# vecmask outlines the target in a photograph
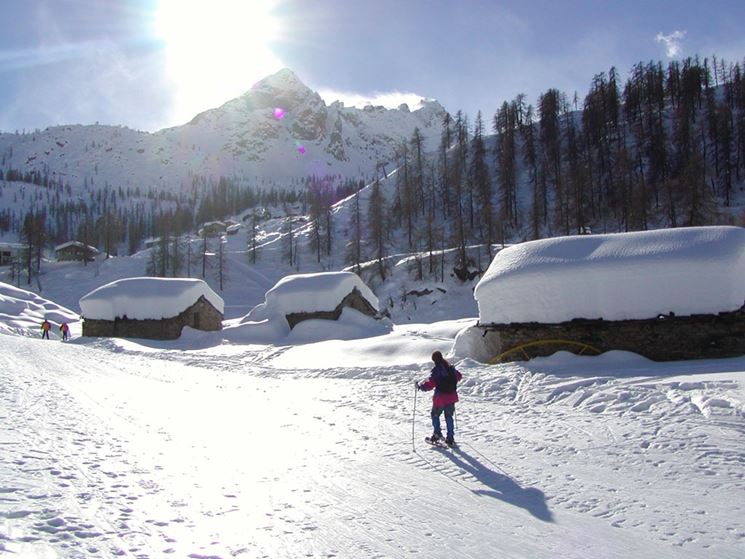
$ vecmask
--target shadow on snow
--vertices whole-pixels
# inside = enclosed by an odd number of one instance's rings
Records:
[[[472,455],[466,452],[460,447],[456,447],[453,452],[445,452],[446,456],[458,467],[474,476],[480,482],[489,489],[470,489],[474,493],[495,498],[510,504],[524,509],[540,520],[547,522],[553,522],[553,515],[549,509],[543,492],[536,487],[523,487],[513,479],[497,465],[484,457],[488,462],[501,471],[501,473],[489,468]],[[475,453],[481,454],[474,448]]]

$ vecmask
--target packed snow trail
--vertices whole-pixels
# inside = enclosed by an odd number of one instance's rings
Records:
[[[702,557],[740,557],[745,549],[745,531],[741,527],[745,430],[741,415],[734,413],[717,418],[654,403],[638,413],[629,409],[660,394],[654,382],[589,375],[585,378],[553,376],[514,366],[497,369],[464,364],[457,427],[458,450],[437,450],[420,441],[411,452],[411,381],[421,369],[394,366],[316,371],[270,369],[271,357],[261,365],[246,365],[251,355],[214,352],[113,351],[85,345],[3,336],[0,354],[0,414],[3,426],[0,451],[0,549],[20,557],[409,557]],[[429,431],[426,401],[414,427],[419,441]],[[700,405],[711,400],[703,389]]]

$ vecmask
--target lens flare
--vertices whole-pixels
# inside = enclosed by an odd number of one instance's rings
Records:
[[[285,110],[280,107],[276,107],[273,112],[274,118],[277,120],[282,120],[285,116]]]

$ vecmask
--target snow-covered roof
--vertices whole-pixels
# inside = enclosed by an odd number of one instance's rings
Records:
[[[224,301],[201,279],[136,277],[118,280],[102,286],[89,293],[80,299],[81,314],[87,319],[108,320],[125,317],[138,320],[170,318],[177,316],[192,305],[203,295],[220,313],[224,313]]]
[[[671,229],[642,232],[563,237],[527,242],[509,247],[498,253],[474,291],[479,310],[479,322],[483,324],[523,322],[557,323],[577,318],[616,320],[653,318],[661,314],[691,315],[739,310],[745,301],[745,228],[720,226]]]
[[[95,254],[99,252],[96,248],[78,241],[69,241],[58,245],[55,247],[55,251],[59,251],[71,247],[87,248],[88,251]]]
[[[357,288],[363,297],[377,310],[379,303],[377,298],[365,283],[353,272],[326,272],[322,273],[289,275],[283,278],[272,288],[266,293],[265,302],[254,308],[245,318],[251,321],[263,320],[278,317],[284,318],[287,314],[298,313],[308,313],[320,311],[330,311],[336,308],[345,296]]]

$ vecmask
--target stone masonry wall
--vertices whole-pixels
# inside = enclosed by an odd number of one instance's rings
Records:
[[[733,357],[745,355],[745,313],[741,310],[735,312],[721,313],[715,315],[663,316],[655,319],[614,321],[594,320],[575,320],[556,324],[524,323],[481,325],[489,337],[496,336],[500,354],[524,343],[542,340],[566,340],[588,344],[603,352],[611,350],[623,350],[636,353],[656,361]],[[559,345],[537,344],[528,349],[530,357],[549,355],[561,349],[576,350],[568,346],[564,348]],[[508,361],[525,359],[524,355],[517,352],[508,356]]]
[[[286,315],[286,319],[291,329],[300,322],[310,319],[315,319],[336,320],[340,317],[344,307],[350,307],[368,316],[376,317],[378,313],[366,299],[362,295],[355,286],[352,291],[344,297],[334,310],[326,311],[319,311],[303,313],[291,313]]]
[[[83,336],[98,337],[141,338],[147,339],[166,340],[178,339],[184,326],[189,326],[200,330],[213,331],[221,330],[223,317],[202,295],[196,303],[175,317],[167,319],[155,320],[140,320],[124,318],[118,318],[113,321],[84,319]]]

